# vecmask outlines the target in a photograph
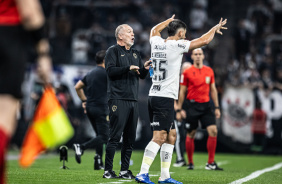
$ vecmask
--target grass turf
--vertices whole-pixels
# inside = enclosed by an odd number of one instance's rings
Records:
[[[69,150],[69,157],[66,165],[70,169],[60,169],[63,163],[59,161],[59,154],[43,154],[29,169],[23,169],[19,167],[17,160],[9,160],[7,164],[7,178],[9,184],[81,184],[93,184],[134,183],[134,180],[106,179],[102,178],[103,170],[95,171],[93,169],[94,156],[95,152],[91,150],[87,150],[82,157],[82,164],[77,164],[74,157],[74,151]],[[194,158],[195,170],[187,170],[186,167],[182,167],[178,168],[171,166],[171,177],[186,184],[219,184],[228,183],[250,175],[252,172],[266,168],[282,162],[282,156],[245,155],[235,154],[221,154],[217,153],[215,159],[220,167],[224,168],[224,171],[208,171],[204,169],[205,164],[207,160],[207,153],[195,153]],[[265,183],[272,184],[282,183],[282,168],[269,172],[245,183]],[[133,151],[132,157],[133,165],[130,166],[130,169],[135,175],[139,172],[143,155],[143,151]],[[156,183],[160,174],[160,158],[158,154],[150,169],[151,180]],[[118,176],[120,166],[120,152],[117,152],[114,161],[114,170]],[[18,155],[14,151],[8,155]],[[173,156],[172,165],[175,160],[175,153]]]

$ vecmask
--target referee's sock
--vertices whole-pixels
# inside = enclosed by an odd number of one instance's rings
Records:
[[[149,169],[157,154],[160,148],[160,146],[156,143],[152,141],[150,141],[146,147],[144,153],[143,160],[141,165],[141,169],[139,174],[144,174],[149,172]]]
[[[185,144],[186,148],[186,152],[188,160],[188,162],[189,164],[193,164],[193,155],[195,147],[194,146],[194,139],[189,137],[190,136],[186,136],[186,140]]]
[[[214,162],[215,153],[216,149],[217,141],[217,137],[215,137],[209,136],[207,142],[208,158],[208,163],[210,164]]]
[[[164,180],[170,178],[170,175],[169,171],[171,163],[172,157],[174,146],[175,145],[164,143],[161,148],[160,154],[161,160],[161,173],[160,180]]]
[[[5,182],[5,155],[6,149],[8,145],[9,139],[8,135],[1,129],[0,130],[0,184],[6,183]]]

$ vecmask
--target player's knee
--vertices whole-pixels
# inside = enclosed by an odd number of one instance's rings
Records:
[[[159,136],[157,137],[153,137],[152,141],[156,142],[157,144],[161,145],[166,142],[167,136]]]
[[[193,131],[188,131],[187,134],[187,136],[193,139],[194,137],[195,139],[196,130],[191,130]]]
[[[218,132],[216,127],[212,127],[209,132],[209,136],[216,137],[217,137],[217,134]]]

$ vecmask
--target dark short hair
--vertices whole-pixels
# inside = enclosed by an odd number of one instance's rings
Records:
[[[167,25],[168,31],[168,36],[173,36],[178,32],[176,31],[180,28],[182,28],[186,30],[187,28],[186,24],[182,21],[178,19],[176,19],[169,23],[168,27]]]
[[[106,51],[104,50],[99,51],[97,52],[95,57],[96,63],[96,64],[100,64],[103,63],[104,57],[105,59]]]

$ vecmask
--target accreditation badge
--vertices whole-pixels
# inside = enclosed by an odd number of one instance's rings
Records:
[[[210,84],[211,77],[207,76],[206,76],[205,80],[206,78],[206,84]]]

